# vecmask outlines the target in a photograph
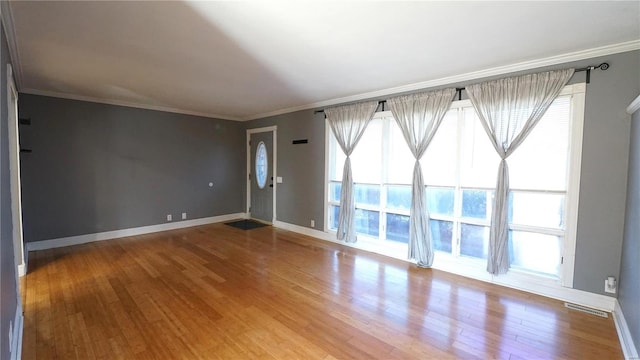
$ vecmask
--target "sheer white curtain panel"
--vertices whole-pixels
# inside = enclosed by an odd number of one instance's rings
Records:
[[[337,239],[352,243],[357,241],[355,230],[355,195],[353,189],[354,185],[351,167],[350,156],[355,148],[372,118],[378,106],[378,101],[341,106],[325,109],[326,116],[331,129],[339,145],[346,156],[344,164],[341,189],[339,219],[338,217]]]
[[[410,214],[408,254],[409,259],[415,259],[419,267],[431,267],[434,259],[434,254],[429,225],[429,216],[426,199],[426,192],[422,168],[420,164],[420,160],[426,151],[451,103],[456,91],[452,88],[430,92],[396,97],[386,101],[415,159],[413,172]]]
[[[565,69],[502,79],[467,86],[466,91],[481,122],[494,147],[501,159],[498,172],[491,223],[487,267],[487,271],[492,274],[503,274],[507,272],[510,266],[508,247],[508,213],[509,171],[507,159],[518,147],[531,132],[574,73],[574,69]]]

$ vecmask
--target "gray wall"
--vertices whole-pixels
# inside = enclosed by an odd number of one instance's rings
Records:
[[[640,109],[634,113],[631,128],[631,141],[629,161],[629,170],[627,194],[627,203],[624,238],[622,249],[622,253],[618,299],[634,341],[636,349],[640,349],[640,232],[640,117]]]
[[[7,83],[7,64],[10,63],[7,42],[4,27],[0,26],[0,144],[0,359],[9,359],[9,323],[14,320],[17,306],[18,292],[15,269],[12,221],[12,215],[10,193],[8,130]]]
[[[592,83],[587,86],[582,161],[581,186],[580,190],[574,287],[586,291],[604,294],[604,279],[610,275],[618,277],[621,250],[624,228],[630,131],[630,115],[626,113],[626,108],[640,91],[640,50],[596,59],[590,63],[596,64],[606,60],[611,64],[610,70],[592,72]]]
[[[247,129],[277,125],[277,176],[283,177],[283,183],[277,184],[276,201],[276,212],[277,220],[301,226],[310,227],[310,221],[315,220],[315,228],[322,231],[324,227],[324,205],[323,201],[324,185],[325,147],[324,114],[315,114],[311,109],[252,121],[246,124]],[[292,140],[307,139],[309,143],[293,145]]]
[[[22,148],[32,149],[32,153],[23,153],[21,158],[23,197],[24,233],[27,242],[165,223],[167,214],[172,214],[174,221],[180,221],[181,212],[186,212],[189,219],[243,212],[245,159],[244,148],[244,125],[236,122],[118,106],[32,95],[20,94],[19,101],[20,118],[31,118],[31,126],[20,126]],[[209,181],[215,183],[211,189],[208,185]]]
[[[640,91],[640,51],[629,52],[553,66],[527,71],[534,72],[571,67],[579,68],[607,61],[612,66],[606,71],[595,70],[591,74],[591,83],[587,85],[582,166],[574,284],[577,289],[605,295],[603,281],[608,275],[619,276],[624,223],[629,145],[630,117],[624,110]],[[282,221],[308,227],[310,218],[316,218],[316,227],[321,229],[324,203],[324,146],[317,142],[324,142],[324,122],[321,115],[316,115],[309,110],[251,121],[247,125],[247,129],[270,125],[278,125],[278,171],[285,181],[278,189],[277,218]],[[291,145],[290,140],[299,137],[309,137],[311,146]],[[572,79],[571,83],[584,82],[585,73],[578,73]],[[464,82],[450,86],[465,86]],[[287,186],[287,179],[295,183]],[[280,132],[291,135],[280,137]]]

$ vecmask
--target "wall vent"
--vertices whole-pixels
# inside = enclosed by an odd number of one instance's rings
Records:
[[[608,313],[603,311],[594,309],[587,307],[575,304],[565,302],[564,304],[566,308],[568,308],[574,310],[583,312],[601,317],[606,318],[608,318]]]

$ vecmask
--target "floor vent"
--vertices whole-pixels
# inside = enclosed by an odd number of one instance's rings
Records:
[[[608,313],[603,311],[594,309],[587,307],[575,304],[565,302],[564,304],[566,308],[583,312],[601,317],[606,318],[608,318]]]

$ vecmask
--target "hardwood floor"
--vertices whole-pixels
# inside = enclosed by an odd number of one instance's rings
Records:
[[[620,359],[622,355],[612,318],[606,319],[566,309],[562,302],[429,269],[420,269],[408,263],[269,227],[246,231],[218,224],[29,253],[29,272],[23,279],[24,322],[23,359],[199,359],[275,358],[280,359],[435,359],[458,358],[544,359],[549,358],[584,359]]]

